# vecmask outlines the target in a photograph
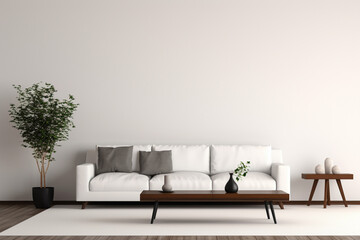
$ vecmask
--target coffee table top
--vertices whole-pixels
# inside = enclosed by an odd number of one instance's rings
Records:
[[[302,176],[303,179],[353,179],[353,174],[348,173],[336,174],[325,174],[307,173],[303,173]]]
[[[148,190],[144,191],[140,194],[140,201],[276,201],[280,201],[289,200],[289,194],[283,191],[274,190],[254,191],[249,190],[239,191],[236,193],[227,193],[224,191],[215,191],[208,190],[200,191],[175,191],[171,193],[165,193],[161,191]]]

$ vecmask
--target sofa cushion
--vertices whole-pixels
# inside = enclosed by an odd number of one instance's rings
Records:
[[[239,181],[234,180],[237,182],[239,191],[240,190],[276,190],[276,181],[268,174],[261,172],[249,172],[246,177]],[[228,181],[230,177],[229,173],[221,173],[211,176],[213,189],[214,190],[224,190],[225,186]]]
[[[173,171],[196,171],[205,173],[210,174],[210,153],[209,146],[205,145],[153,145],[153,149],[157,151],[172,150]]]
[[[222,145],[211,145],[211,174],[216,174],[226,172],[232,172],[238,165],[242,161],[251,161],[250,167],[250,171],[270,173],[271,165],[271,146],[262,146]]]
[[[212,190],[212,183],[210,177],[206,174],[198,172],[175,172],[175,173],[155,175],[154,177],[150,179],[150,190],[161,190],[164,183],[164,177],[165,175],[169,176],[169,180],[173,190]]]
[[[131,172],[132,170],[132,160],[133,148],[134,147],[131,146],[127,147],[115,147],[117,148],[109,147],[99,147],[98,150],[98,165],[97,174],[99,174],[109,172]]]
[[[151,151],[151,145],[133,145],[132,162],[132,171],[134,172],[138,172],[140,171],[139,158],[139,151]],[[114,147],[132,146],[130,145],[97,145],[97,149],[99,147],[111,147],[116,148]],[[91,162],[96,164],[98,167],[98,163],[97,156],[95,157],[97,158],[92,161],[88,161],[86,162]]]
[[[140,151],[140,173],[146,175],[152,176],[153,175],[159,174],[170,173],[173,171],[172,164],[172,155],[171,151],[153,151],[149,152],[145,151]]]
[[[136,191],[149,190],[149,177],[138,173],[132,172],[134,173],[127,173],[118,172],[114,173],[105,173],[95,176],[90,182],[90,191]]]

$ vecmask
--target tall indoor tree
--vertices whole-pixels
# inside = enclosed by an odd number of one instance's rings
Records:
[[[22,146],[33,149],[32,155],[35,159],[40,176],[40,188],[46,188],[46,174],[49,168],[50,164],[54,159],[53,154],[56,152],[55,147],[60,146],[59,142],[63,141],[68,139],[70,129],[75,127],[73,120],[73,115],[78,106],[73,96],[69,95],[67,99],[60,100],[53,95],[57,92],[51,83],[37,83],[27,88],[23,88],[19,85],[13,85],[17,92],[17,104],[10,104],[10,108],[9,112],[14,128],[18,129],[23,139]]]

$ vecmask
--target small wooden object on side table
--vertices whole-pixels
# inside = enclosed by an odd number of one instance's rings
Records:
[[[327,205],[330,205],[330,193],[329,180],[332,179],[336,180],[337,184],[343,200],[345,207],[348,207],[345,196],[342,186],[341,181],[341,179],[353,179],[353,174],[320,174],[310,173],[312,174],[307,173],[303,173],[302,176],[303,179],[312,179],[314,180],[312,188],[307,205],[310,206],[313,197],[317,184],[320,179],[324,179],[325,180],[324,201],[324,207],[325,209]]]

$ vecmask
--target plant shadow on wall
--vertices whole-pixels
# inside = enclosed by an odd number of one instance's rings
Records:
[[[46,83],[36,83],[29,87],[24,89],[19,85],[13,85],[17,92],[17,104],[10,104],[10,108],[9,112],[14,128],[18,129],[23,139],[23,147],[32,149],[32,154],[35,159],[36,165],[40,175],[40,187],[33,187],[33,200],[37,208],[47,208],[51,206],[54,194],[54,188],[46,186],[46,174],[52,161],[54,160],[53,155],[56,152],[55,147],[60,146],[58,142],[68,140],[70,129],[75,127],[72,118],[79,104],[76,104],[73,96],[71,95],[66,99],[60,100],[53,95],[57,92],[52,84]]]

